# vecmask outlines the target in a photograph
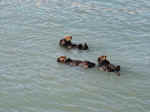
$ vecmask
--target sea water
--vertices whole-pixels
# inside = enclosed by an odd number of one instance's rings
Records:
[[[149,112],[150,110],[150,30],[150,0],[0,0],[0,112]],[[60,64],[56,62],[57,57],[61,56],[64,55],[74,59],[87,60],[97,63],[97,57],[104,55],[108,56],[108,58],[113,64],[121,66],[121,76],[119,77],[112,73],[100,71],[96,68],[90,69],[85,69],[78,67],[71,67],[66,65]],[[90,48],[88,51],[68,50],[59,47],[58,43],[65,35],[72,35],[74,43],[82,43],[87,42]]]

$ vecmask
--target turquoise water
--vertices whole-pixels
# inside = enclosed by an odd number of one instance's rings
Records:
[[[150,45],[150,1],[148,0],[65,0],[0,0],[0,112],[149,112],[150,108],[150,49],[149,51]],[[97,57],[101,55],[107,55],[109,60],[113,63],[121,65],[121,76],[119,77],[112,73],[107,73],[93,69],[85,69],[78,67],[72,67],[56,63],[56,58],[61,55],[65,55],[75,59],[88,60],[95,62],[97,61]],[[60,48],[58,45],[59,40],[66,35],[73,35],[73,42],[87,42],[90,48],[90,51],[67,50]]]

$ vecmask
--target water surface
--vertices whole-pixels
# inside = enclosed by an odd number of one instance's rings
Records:
[[[149,68],[150,64],[150,34],[149,30],[150,26],[150,0],[123,0],[71,0],[4,0],[0,0],[0,112],[148,112],[150,109],[150,72]],[[97,61],[97,57],[101,55],[107,55],[113,64],[121,64],[121,76],[119,77],[112,73],[107,73],[93,69],[85,69],[77,67],[71,67],[56,63],[56,58],[61,55],[65,55],[75,59],[88,60],[95,62]],[[89,51],[67,50],[63,49],[58,46],[58,41],[66,35],[73,35],[73,42],[88,42],[90,49]]]

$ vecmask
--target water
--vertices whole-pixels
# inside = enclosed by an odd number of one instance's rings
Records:
[[[148,0],[99,0],[20,0],[0,0],[0,80],[0,112],[148,112],[150,109],[150,72],[149,68],[150,64],[150,34],[149,30],[150,26],[150,1]],[[56,58],[61,55],[65,55],[75,59],[88,60],[95,62],[97,61],[97,57],[101,55],[107,55],[113,64],[121,64],[121,76],[119,77],[112,73],[107,73],[93,69],[85,69],[77,67],[72,67],[56,63]],[[73,35],[73,42],[88,42],[90,49],[89,51],[67,50],[63,49],[58,46],[58,41],[66,35]]]

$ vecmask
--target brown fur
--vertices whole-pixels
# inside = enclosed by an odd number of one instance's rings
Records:
[[[71,42],[72,38],[72,36],[67,36],[65,37],[59,41],[59,45],[61,46],[69,49],[76,48],[80,50],[88,50],[88,46],[87,43],[81,44],[74,44]]]
[[[68,58],[65,56],[61,56],[57,58],[57,62],[69,65],[74,66],[80,66],[84,68],[91,68],[95,67],[95,63],[88,61],[75,60]]]
[[[98,64],[100,70],[102,70],[106,72],[115,72],[119,77],[120,75],[119,70],[120,72],[120,66],[118,66],[120,65],[116,66],[112,64],[106,59],[108,57],[106,56],[101,56],[99,57],[98,58],[98,62],[99,66]]]

